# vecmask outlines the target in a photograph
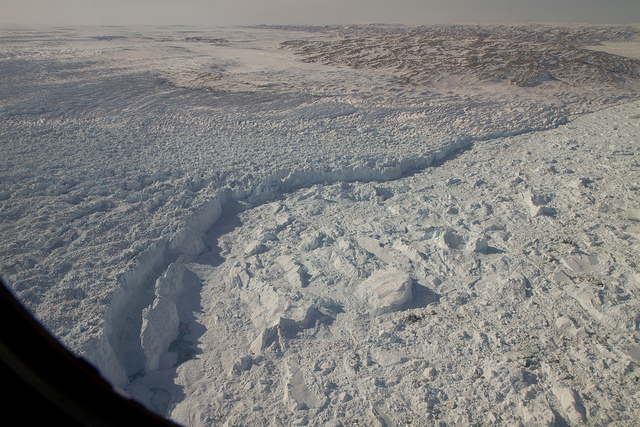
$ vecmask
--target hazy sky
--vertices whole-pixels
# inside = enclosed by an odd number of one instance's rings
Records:
[[[0,0],[0,23],[37,24],[184,24],[209,25],[294,24],[317,24],[379,22],[420,23],[483,22],[556,22],[623,23],[640,22],[640,0]]]

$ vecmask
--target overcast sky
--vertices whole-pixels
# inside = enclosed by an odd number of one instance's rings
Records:
[[[640,0],[0,0],[0,23],[69,25],[94,24],[116,25],[129,24],[162,24],[228,25],[279,24],[326,24],[374,22],[427,24],[461,22],[570,22],[593,23],[625,23],[640,22]]]

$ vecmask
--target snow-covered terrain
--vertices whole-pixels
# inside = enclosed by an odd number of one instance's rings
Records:
[[[377,26],[192,29],[188,27],[5,29],[0,33],[0,273],[23,303],[69,348],[91,360],[107,378],[153,409],[185,425],[383,425],[418,424],[635,425],[640,417],[640,257],[640,60],[606,52],[635,50],[640,28],[530,25],[411,27]]]

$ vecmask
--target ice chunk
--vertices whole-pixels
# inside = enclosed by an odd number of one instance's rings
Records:
[[[404,355],[394,351],[384,350],[380,350],[376,355],[376,360],[379,365],[385,367],[393,366],[401,364],[407,361],[409,359]]]
[[[586,423],[586,412],[584,407],[579,403],[576,392],[570,388],[560,387],[553,387],[552,391],[561,403],[562,407],[572,424]]]
[[[160,366],[160,358],[166,351],[173,340],[177,337],[179,330],[180,320],[175,303],[165,298],[156,298],[151,307],[143,310],[142,315],[143,320],[140,337],[141,339],[141,346],[146,357],[145,370],[148,372],[157,370]]]
[[[482,237],[475,237],[470,239],[466,246],[468,250],[473,252],[486,254],[488,251],[488,242],[486,238]]]
[[[464,238],[460,235],[451,230],[447,230],[436,237],[437,244],[444,249],[456,249],[465,244]]]
[[[142,311],[142,325],[140,335],[142,349],[146,359],[145,364],[145,370],[149,372],[162,368],[162,357],[166,355],[170,343],[177,338],[181,320],[186,321],[192,308],[183,298],[192,291],[198,291],[198,277],[183,265],[178,263],[172,263],[163,275],[156,281],[155,290],[155,298],[151,306]]]
[[[250,347],[251,352],[255,354],[260,354],[263,350],[271,345],[274,341],[278,339],[278,326],[272,326],[264,329],[253,342]]]
[[[253,358],[250,356],[244,356],[237,359],[232,366],[231,373],[235,375],[238,375],[246,371],[250,370],[253,365]]]
[[[246,287],[248,286],[252,276],[247,269],[240,266],[238,266],[230,269],[228,277],[230,283],[234,284],[235,286],[242,287]]]
[[[249,256],[262,253],[266,251],[268,249],[267,248],[261,241],[257,240],[248,244],[245,248],[244,253]]]
[[[303,287],[307,285],[307,272],[305,268],[298,262],[294,260],[292,256],[288,255],[282,255],[275,259],[282,268],[283,268],[285,272],[285,276],[288,282],[292,285],[296,287]]]
[[[530,207],[530,212],[532,217],[544,215],[549,216],[553,216],[556,214],[556,210],[553,208],[546,205],[551,201],[551,195],[547,194],[527,192],[523,195],[525,203]]]
[[[566,317],[560,317],[556,320],[555,324],[556,328],[561,331],[565,331],[574,328],[575,326],[572,320]]]
[[[553,281],[558,284],[572,284],[574,283],[573,279],[564,272],[561,270],[557,270],[553,275]]]
[[[183,226],[170,239],[168,248],[173,251],[180,254],[193,255],[201,254],[204,250],[204,245],[200,236],[193,230],[187,226]]]
[[[589,334],[584,327],[577,328],[574,323],[570,318],[566,317],[560,317],[556,320],[555,325],[558,330],[568,336],[578,339],[583,339],[587,338]]]
[[[556,417],[547,400],[543,395],[542,395],[531,401],[525,406],[522,407],[523,415],[523,420],[526,426],[547,426],[551,427],[556,425]]]
[[[397,269],[382,271],[378,271],[360,284],[358,291],[359,295],[366,299],[375,311],[383,312],[400,309],[408,302],[413,299],[413,291],[412,280],[407,273]]]
[[[319,311],[312,305],[302,301],[300,302],[291,302],[287,303],[284,309],[276,314],[277,321],[277,325],[286,332],[291,333],[301,328],[307,328],[313,325],[316,320],[321,317]]]
[[[299,365],[293,361],[288,361],[285,366],[286,368],[286,382],[285,382],[283,403],[294,410],[308,409],[320,406],[321,400],[309,388],[306,383],[303,371],[301,370]]]
[[[592,272],[597,270],[599,262],[597,257],[594,255],[579,255],[568,258],[562,260],[563,264],[569,268],[575,273],[587,273]]]

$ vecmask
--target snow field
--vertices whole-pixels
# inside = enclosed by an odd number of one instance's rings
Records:
[[[584,116],[554,130],[492,140],[474,146],[439,166],[391,182],[317,184],[255,207],[241,203],[240,213],[222,219],[202,240],[209,249],[201,255],[184,259],[175,265],[201,277],[202,289],[187,306],[193,307],[172,349],[161,354],[168,364],[133,381],[126,389],[152,407],[160,394],[168,398],[155,406],[185,425],[229,424],[340,425],[381,421],[391,426],[404,423],[499,424],[573,425],[634,424],[638,418],[637,383],[640,348],[638,338],[640,277],[637,272],[638,236],[638,106],[636,102]],[[177,362],[187,344],[195,352],[190,360]]]
[[[357,71],[297,62],[291,53],[277,48],[280,42],[299,33],[244,29],[203,32],[147,31],[143,33],[127,29],[56,29],[48,32],[16,29],[3,32],[1,129],[3,174],[0,183],[3,273],[23,302],[69,347],[83,354],[86,344],[101,335],[103,316],[121,275],[133,268],[139,253],[170,238],[185,216],[226,187],[239,199],[263,200],[283,191],[320,182],[395,179],[410,169],[419,169],[476,138],[548,127],[564,120],[564,109],[538,95],[517,94],[505,104],[503,90],[493,84],[475,93],[461,90],[454,84],[444,89],[400,88],[393,74],[385,71]],[[183,77],[213,72],[222,76],[206,86]],[[501,122],[492,122],[487,105],[496,113],[505,108]]]
[[[67,346],[93,361],[104,375],[147,405],[185,425],[313,425],[361,423],[536,424],[633,424],[638,418],[638,236],[638,103],[624,104],[568,121],[568,117],[634,98],[634,87],[568,87],[551,79],[526,88],[453,75],[424,86],[404,85],[394,71],[299,62],[279,43],[298,37],[317,37],[306,30],[245,29],[199,32],[108,30],[118,35],[96,36],[96,30],[60,29],[49,32],[4,31],[1,64],[5,80],[0,91],[2,273],[19,297]]]

